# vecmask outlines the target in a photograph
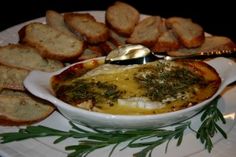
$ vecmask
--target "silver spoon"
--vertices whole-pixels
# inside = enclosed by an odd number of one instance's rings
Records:
[[[153,52],[148,48],[142,45],[135,45],[127,44],[119,47],[113,50],[109,53],[105,59],[105,63],[116,64],[126,65],[131,64],[143,64],[160,59],[168,60],[185,59],[202,59],[220,57],[236,57],[236,53],[233,51],[226,51],[221,50],[217,51],[212,51],[201,53],[188,55],[182,56],[171,56],[165,53],[155,53]]]

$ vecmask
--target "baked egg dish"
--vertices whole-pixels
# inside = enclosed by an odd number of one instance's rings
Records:
[[[72,66],[51,78],[51,86],[56,97],[65,102],[73,106],[91,111],[98,112],[120,115],[144,115],[157,114],[176,111],[193,106],[211,97],[218,89],[221,83],[221,79],[215,69],[210,66],[206,63],[202,61],[192,60],[182,60],[172,61],[160,60],[140,65],[124,65],[104,64],[104,60],[92,60],[88,62],[79,63]]]

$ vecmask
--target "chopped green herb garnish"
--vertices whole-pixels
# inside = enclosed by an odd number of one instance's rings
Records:
[[[111,101],[115,101],[118,98],[124,93],[123,91],[119,91],[116,85],[105,82],[97,81],[99,82],[93,81],[89,81],[82,79],[77,79],[72,82],[73,83],[68,84],[64,84],[60,86],[56,92],[56,94],[58,98],[63,100],[68,103],[72,104],[76,104],[80,102],[91,100],[96,103],[99,102],[107,101],[107,99]]]
[[[140,88],[144,88],[147,89],[146,95],[145,96],[149,97],[151,100],[156,101],[161,101],[167,98],[176,98],[178,93],[180,93],[189,90],[189,87],[193,87],[191,86],[197,83],[200,84],[202,83],[200,82],[204,82],[201,77],[194,73],[190,70],[182,67],[169,67],[172,66],[165,63],[158,62],[157,66],[155,68],[151,67],[150,68],[146,67],[139,70],[139,71],[134,77],[136,81],[140,84]],[[167,69],[171,69],[169,70],[164,70],[164,68]]]

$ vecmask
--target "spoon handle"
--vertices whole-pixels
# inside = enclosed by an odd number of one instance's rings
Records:
[[[236,51],[229,51],[225,52],[219,51],[214,51],[216,52],[203,53],[195,54],[180,56],[171,56],[167,54],[163,54],[153,53],[152,51],[152,55],[153,55],[159,59],[169,60],[186,59],[203,59],[219,57],[231,57],[236,58]]]

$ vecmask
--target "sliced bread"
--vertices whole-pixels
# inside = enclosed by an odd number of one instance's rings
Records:
[[[112,42],[108,40],[109,41],[104,42],[99,44],[99,46],[102,50],[102,54],[105,56],[109,53],[111,53],[109,52],[116,48],[118,47],[112,43]]]
[[[86,41],[92,44],[94,44],[106,41],[109,37],[109,31],[105,24],[100,22],[97,22],[94,17],[90,14],[86,13],[68,13],[64,15],[64,19],[67,26],[75,33],[82,36]]]
[[[20,38],[20,42],[31,46],[34,47],[39,50],[40,54],[44,57],[57,60],[63,61],[67,61],[72,60],[78,57],[83,51],[84,45],[83,47],[83,42],[73,37],[67,35],[45,24],[39,23],[31,23],[23,27],[19,32]]]
[[[164,52],[176,50],[180,48],[180,44],[179,42],[171,30],[167,30],[166,32],[162,33],[155,44],[152,48],[152,51],[155,52]]]
[[[24,87],[23,82],[26,77],[29,73],[29,71],[27,70],[16,68],[11,67],[3,65],[0,65],[0,89],[3,88],[19,90],[25,90]]]
[[[133,31],[135,26],[139,21],[140,15],[138,11],[135,8],[128,4],[123,2],[116,2],[112,5],[107,8],[105,15],[106,24],[117,33],[124,36],[130,36],[130,35]]]
[[[122,36],[118,34],[112,30],[110,28],[110,36],[109,41],[111,41],[114,45],[118,47],[119,46],[126,44],[127,37]]]
[[[86,48],[82,54],[82,55],[79,56],[78,61],[81,61],[93,58],[99,57],[103,55],[103,50],[98,46],[88,46],[90,47]]]
[[[171,17],[166,20],[166,23],[169,28],[171,28],[178,38],[183,45],[187,48],[192,48],[200,46],[202,44],[203,44],[205,38],[203,28],[199,25],[195,23],[190,19],[179,17]]]
[[[72,37],[78,37],[80,39],[82,38],[80,38],[73,33],[72,33],[66,25],[64,21],[64,19],[63,15],[62,15],[59,13],[53,10],[47,10],[46,13],[46,23],[53,28],[59,31]]]
[[[40,99],[37,99],[33,97],[26,95],[10,95],[0,94],[0,125],[14,125],[14,126],[31,124],[42,120],[49,116],[54,110],[54,107],[50,104]]]
[[[82,54],[83,55],[80,55],[77,61],[81,61],[84,60],[98,57],[105,56],[112,50],[115,48],[117,48],[117,46],[112,43],[112,42],[108,40],[106,41],[101,43],[95,44],[88,44],[87,47]]]
[[[60,69],[64,66],[63,65],[60,61],[49,59],[44,58],[40,56],[39,52],[34,48],[25,45],[17,44],[12,44],[8,45],[0,47],[0,64],[7,65],[12,67],[23,68],[21,69],[32,70],[39,70],[52,72]]]
[[[160,32],[158,28],[161,24],[161,17],[159,16],[151,16],[144,19],[136,25],[134,30],[130,37],[130,38],[127,39],[127,43],[136,44],[142,44],[146,46],[151,47],[156,43],[159,36],[160,36]]]

